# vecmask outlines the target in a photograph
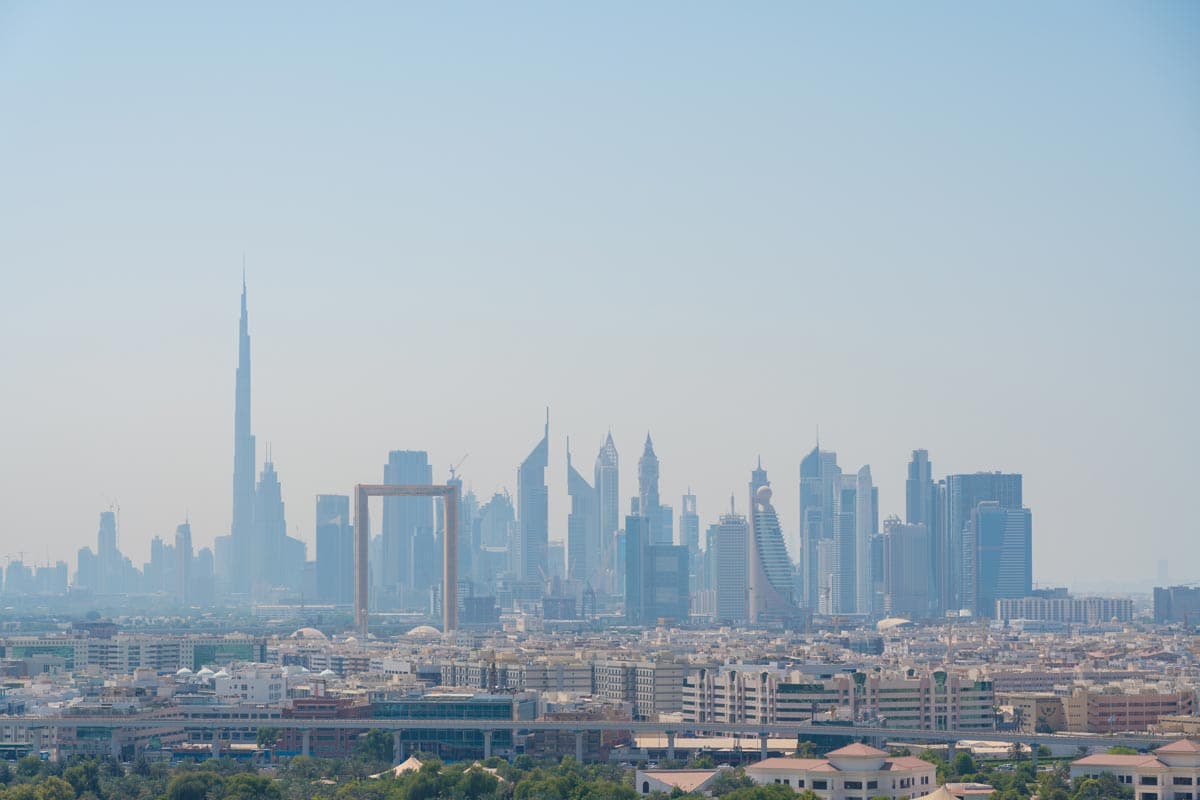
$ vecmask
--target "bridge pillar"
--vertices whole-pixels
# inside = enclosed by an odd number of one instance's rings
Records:
[[[1036,740],[1032,740],[1030,743],[1031,757],[1031,762],[1034,770],[1036,774],[1038,767],[1038,744]]]
[[[584,741],[585,732],[581,730],[575,732],[575,756],[577,763],[582,764],[584,760],[584,749],[585,739]]]
[[[768,759],[768,735],[765,731],[759,734],[760,746],[760,761]]]
[[[120,738],[118,738],[116,729],[111,731],[110,748],[110,755],[120,761],[122,750],[122,743]]]
[[[214,729],[211,744],[211,758],[215,759],[220,757],[220,745],[221,733],[220,729]]]
[[[485,759],[492,757],[492,752],[493,730],[483,730],[484,754]]]
[[[667,748],[667,758],[672,761],[676,760],[675,745],[675,733],[671,731],[666,732]]]
[[[956,754],[956,741],[948,741],[946,747],[946,759],[947,763],[952,762]]]
[[[311,729],[304,729],[302,732],[302,755],[306,757],[311,757],[312,754],[311,749]]]

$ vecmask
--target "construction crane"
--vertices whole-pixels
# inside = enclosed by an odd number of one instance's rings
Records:
[[[457,464],[451,465],[449,469],[450,481],[454,481],[456,479],[459,469],[462,465],[469,457],[470,453],[468,452],[460,458]]]

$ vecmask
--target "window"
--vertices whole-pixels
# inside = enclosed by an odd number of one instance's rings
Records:
[[[828,781],[823,779],[813,779],[811,788],[815,790],[828,790]]]
[[[872,780],[867,782],[866,787],[868,789],[878,789],[878,780]]]
[[[848,780],[843,782],[843,788],[848,790],[850,789],[859,790],[863,788],[863,784],[862,781],[852,781]]]
[[[1154,786],[1158,785],[1157,777],[1150,775],[1144,775],[1139,778],[1139,784],[1145,786]]]
[[[1174,792],[1174,800],[1193,800],[1193,792]]]
[[[1173,784],[1178,786],[1181,785],[1192,785],[1193,781],[1192,777],[1182,776],[1184,777],[1176,776],[1173,780]]]
[[[642,794],[649,794],[650,790],[650,786],[648,781],[643,781],[642,788]]]

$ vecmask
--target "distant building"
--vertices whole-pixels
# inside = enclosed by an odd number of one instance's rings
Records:
[[[433,550],[434,526],[433,499],[428,497],[384,497],[383,502],[382,541],[382,563],[375,570],[382,593],[381,599],[388,606],[419,607],[424,605],[429,587],[428,580],[422,580],[428,571],[418,562]],[[383,484],[432,486],[432,469],[427,452],[422,450],[395,450],[390,452],[384,468]]]
[[[749,617],[748,577],[749,527],[746,518],[735,513],[731,498],[730,513],[721,516],[717,530],[717,538],[714,557],[716,600],[716,619],[720,622],[738,623],[748,621]]]
[[[965,608],[973,608],[974,597],[970,592],[971,582],[977,573],[974,549],[963,546],[973,511],[982,502],[995,501],[1000,509],[1022,509],[1022,475],[996,472],[979,473],[950,475],[946,479],[947,528],[943,541],[935,542],[935,550],[944,560],[942,573],[946,579],[940,588],[943,594],[940,605],[945,611],[955,611]]]
[[[821,587],[830,585],[829,571],[822,573],[820,567],[821,542],[830,542],[833,538],[835,486],[840,482],[841,470],[838,466],[836,453],[822,450],[817,445],[800,463],[800,569],[804,591],[801,604],[817,611],[824,599],[827,605],[829,597],[822,598]]]
[[[1043,622],[1060,622],[1068,624],[1097,624],[1111,621],[1128,622],[1133,619],[1133,601],[1127,598],[1084,597],[1033,597],[996,599],[994,612],[996,620],[1007,622],[1013,620],[1029,620]]]
[[[548,446],[549,416],[548,411],[543,437],[520,466],[518,473],[518,529],[512,543],[513,570],[517,579],[525,581],[545,581],[547,567],[548,519],[548,490],[545,480],[545,471],[548,465]]]
[[[1161,692],[1150,689],[1126,693],[1114,693],[1108,688],[1077,687],[1063,700],[1068,729],[1076,732],[1107,733],[1148,730],[1166,716],[1195,713],[1195,691]]]
[[[649,541],[653,544],[671,544],[670,539],[663,536],[662,523],[663,522],[659,492],[659,461],[653,448],[653,444],[649,433],[647,433],[643,454],[638,462],[638,504],[637,512],[649,521]]]
[[[567,574],[569,578],[595,586],[603,573],[602,556],[600,537],[600,508],[598,492],[573,466],[568,441],[567,454],[567,490],[571,502],[567,528]]]
[[[680,622],[688,620],[690,610],[688,576],[688,557],[686,547],[651,543],[649,531],[652,527],[646,517],[631,515],[626,518],[625,535],[626,558],[625,581],[625,606],[627,623],[639,625],[652,625],[662,618]]]
[[[1153,593],[1153,607],[1154,621],[1159,624],[1180,623],[1187,625],[1200,625],[1200,586],[1174,586],[1172,587],[1155,587]]]
[[[600,552],[599,572],[603,577],[597,590],[617,594],[623,589],[615,584],[617,569],[617,534],[620,524],[619,457],[610,431],[595,460],[593,486],[596,492],[598,505]]]
[[[986,501],[978,504],[973,511],[964,534],[964,551],[974,556],[964,561],[964,568],[961,599],[977,616],[989,616],[995,613],[997,600],[1028,597],[1032,591],[1032,526],[1030,510],[1022,508],[1004,508],[996,501]]]
[[[348,605],[353,602],[354,580],[354,552],[353,529],[350,518],[350,497],[342,495],[317,495],[315,513],[316,561],[316,579],[318,598],[321,602]]]
[[[928,532],[924,524],[901,524],[893,518],[884,524],[883,551],[884,613],[889,616],[920,620],[929,618],[934,610],[932,592],[932,575]]]
[[[771,502],[773,493],[760,460],[750,480],[751,500],[751,517],[749,528],[751,539],[748,549],[748,580],[749,618],[752,623],[789,623],[798,620],[799,610],[793,599],[793,573],[777,514]]]

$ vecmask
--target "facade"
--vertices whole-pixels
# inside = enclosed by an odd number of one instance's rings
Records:
[[[1056,597],[1026,596],[1028,597],[996,599],[995,604],[995,619],[999,621],[1022,620],[1092,625],[1111,621],[1128,622],[1133,619],[1133,601],[1128,598],[1082,597]]]
[[[822,596],[821,586],[829,586],[829,572],[821,572],[820,559],[821,542],[831,542],[834,535],[834,498],[841,475],[835,452],[820,450],[819,444],[801,461],[800,500],[800,568],[804,596],[802,605],[817,611],[824,601],[828,605],[829,595]]]
[[[748,577],[749,529],[746,517],[734,513],[732,499],[730,513],[721,516],[717,532],[715,560],[716,620],[723,622],[743,622],[749,619]]]
[[[1183,739],[1156,749],[1152,754],[1123,755],[1109,754],[1090,755],[1072,762],[1070,768],[1071,779],[1099,776],[1103,774],[1111,774],[1121,783],[1133,791],[1135,800],[1194,800],[1200,790],[1200,744],[1188,739]]]
[[[535,696],[527,693],[507,694],[493,694],[485,692],[439,692],[422,694],[401,694],[379,693],[371,697],[372,717],[377,719],[444,720],[476,719],[524,721],[536,718],[537,701]],[[515,754],[517,745],[523,746],[523,738],[517,729],[498,729],[485,739],[485,731],[479,730],[428,729],[405,729],[396,732],[402,756],[420,751],[435,754],[444,760],[477,759],[492,755],[510,756]]]
[[[650,434],[647,433],[643,454],[638,462],[638,512],[649,521],[649,541],[653,544],[672,544],[669,530],[664,536],[663,519],[659,491],[659,461],[654,451]]]
[[[638,625],[652,625],[663,619],[682,621],[688,619],[690,608],[689,583],[689,561],[686,547],[651,543],[649,531],[654,528],[646,516],[631,516],[626,517],[625,538],[625,607],[627,623]]]
[[[969,583],[963,583],[976,574],[975,554],[972,548],[963,548],[973,510],[982,502],[995,501],[1001,509],[1022,509],[1022,475],[996,472],[978,472],[980,473],[951,475],[946,478],[947,525],[942,541],[935,542],[935,547],[941,558],[945,580],[940,588],[943,594],[940,605],[945,611],[954,611],[965,608],[973,609]]]
[[[796,620],[800,612],[793,600],[793,573],[792,564],[787,552],[777,514],[771,502],[772,491],[760,461],[750,483],[752,508],[750,528],[751,535],[748,570],[749,615],[751,623],[790,622]]]
[[[342,495],[317,495],[315,513],[316,561],[316,578],[318,598],[322,602],[344,605],[353,604],[353,527],[350,520],[349,497]]]
[[[909,756],[889,758],[887,752],[862,744],[852,744],[830,752],[825,758],[798,758],[784,757],[768,758],[745,768],[745,774],[758,785],[779,784],[789,786],[796,792],[811,790],[824,800],[866,800],[870,798],[884,797],[893,799],[922,797],[937,789],[935,766],[918,758]]]
[[[857,533],[856,515],[858,504],[857,491],[858,481],[856,475],[840,475],[836,483],[837,487],[834,495],[833,514],[832,558],[829,584],[830,590],[828,614],[853,614],[858,612],[856,593],[857,587],[857,557],[856,553]]]
[[[610,431],[596,458],[593,485],[597,495],[601,549],[602,579],[597,589],[616,594],[619,590],[615,583],[617,551],[616,547],[617,535],[620,525],[619,457]]]
[[[883,571],[884,613],[889,616],[921,620],[930,617],[934,609],[932,592],[933,578],[929,553],[929,536],[925,524],[901,524],[893,519],[885,522],[883,538]]]
[[[978,617],[994,614],[997,600],[1027,597],[1032,593],[1032,526],[1030,510],[1022,508],[1003,508],[995,500],[978,503],[972,513],[964,535],[964,552],[975,554],[964,560],[962,600]]]
[[[1187,625],[1195,625],[1200,623],[1200,586],[1175,586],[1173,587],[1155,587],[1153,594],[1153,605],[1154,621],[1159,624],[1180,623]]]
[[[434,549],[434,528],[433,499],[428,497],[384,497],[383,504],[382,537],[382,562],[374,572],[377,576],[381,602],[389,606],[423,605],[428,587],[428,580],[421,580],[428,570],[417,565],[422,557]],[[390,452],[384,468],[383,483],[390,485],[432,485],[432,468],[426,451],[412,450],[396,450]]]
[[[93,666],[109,672],[127,674],[138,668],[147,668],[159,672],[174,672],[181,668],[197,670],[206,665],[226,664],[234,661],[261,662],[267,660],[265,639],[238,635],[220,636],[175,636],[119,634],[110,638],[83,636],[13,636],[0,639],[0,657],[8,659],[26,659],[42,657],[62,658],[65,670],[75,670]]]
[[[871,544],[878,531],[877,506],[877,495],[873,484],[869,465],[864,465],[856,474],[855,543],[855,608],[857,613],[869,615],[874,612],[874,576],[872,571]]]
[[[548,443],[549,417],[548,412],[543,437],[520,466],[518,473],[517,534],[513,540],[511,553],[514,576],[521,581],[543,581],[547,573],[548,516],[548,490],[545,480],[545,471],[548,465]]]
[[[600,513],[598,492],[573,466],[568,442],[567,457],[567,490],[571,502],[567,528],[567,574],[570,578],[593,586],[599,581],[602,571],[600,537]]]
[[[1099,733],[1148,730],[1166,716],[1195,713],[1195,690],[1162,692],[1149,688],[1135,692],[1123,692],[1100,688],[1076,687],[1063,701],[1068,729],[1072,731]]]

